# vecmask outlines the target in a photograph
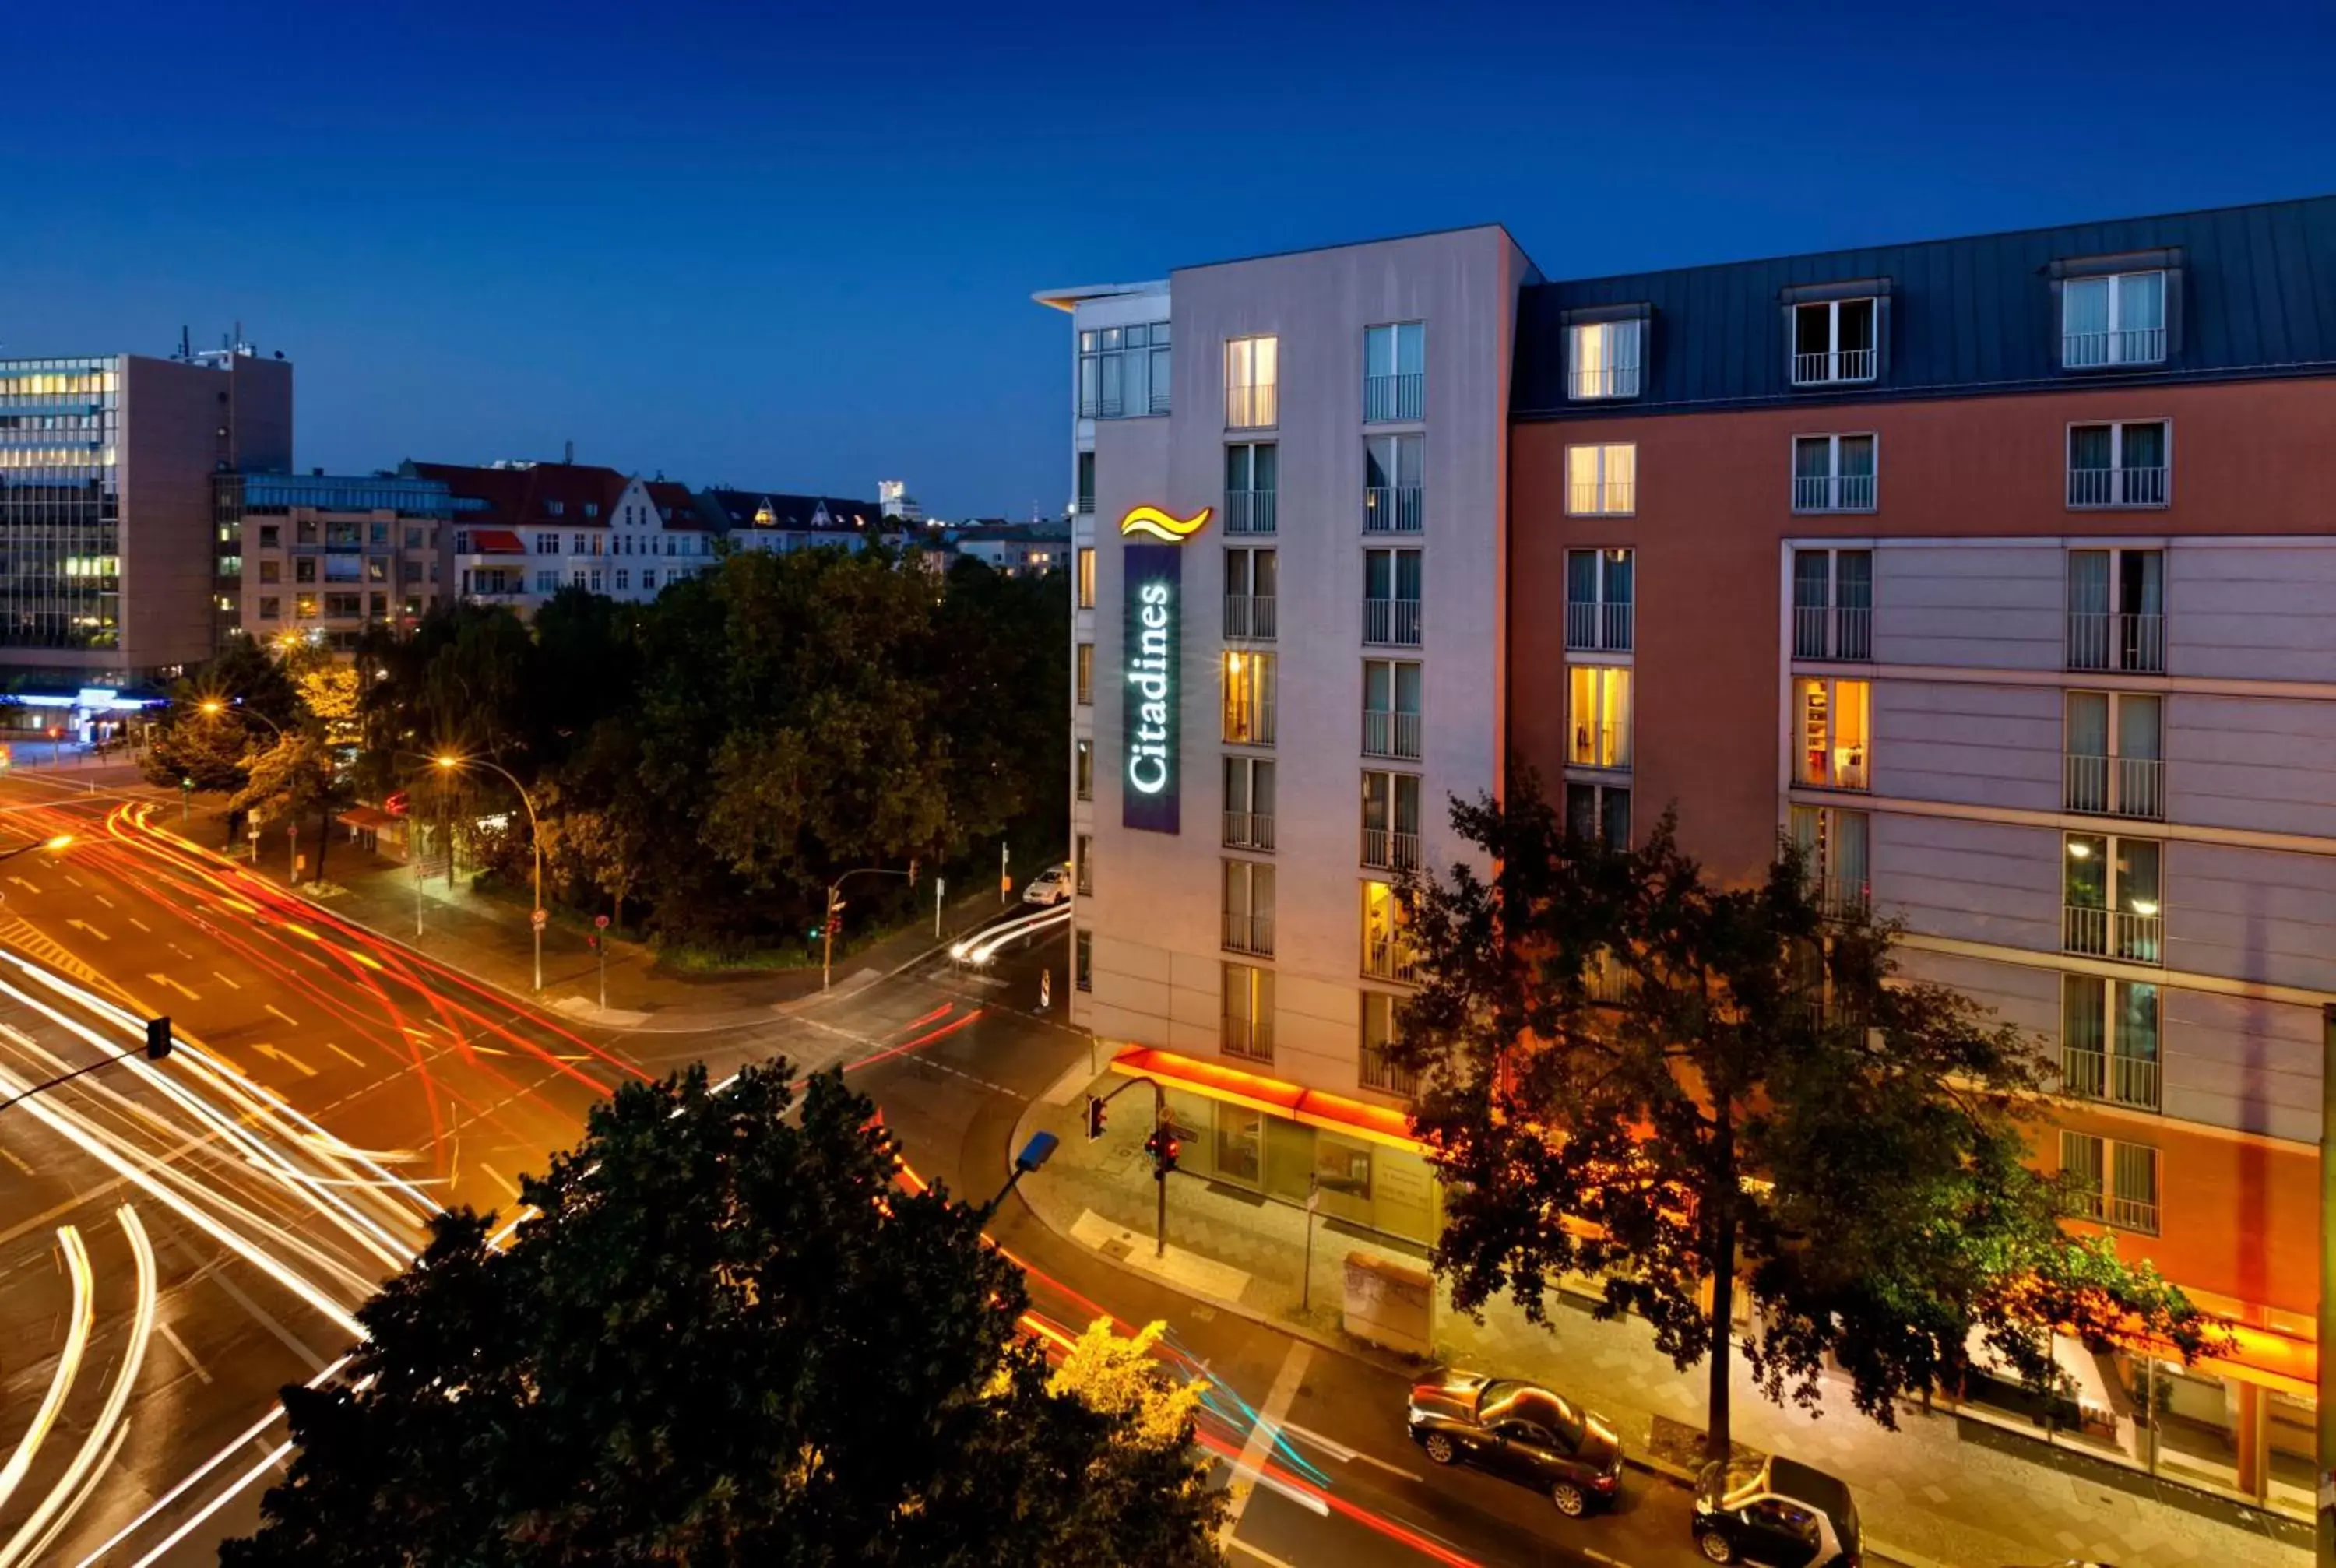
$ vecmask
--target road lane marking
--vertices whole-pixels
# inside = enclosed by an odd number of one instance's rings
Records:
[[[298,1021],[272,1004],[266,1004],[266,1010],[286,1022],[298,1027]]]
[[[66,880],[72,882],[78,887],[86,887],[87,885],[71,872],[64,873]]]
[[[317,1076],[316,1071],[295,1056],[270,1044],[250,1043],[248,1048],[262,1056],[292,1066],[305,1077]]]
[[[147,934],[152,934],[151,929],[134,917],[126,917],[129,922],[141,931]]]
[[[102,941],[110,942],[111,939],[107,934],[89,923],[78,919],[69,919],[66,922],[69,928],[77,928]]]
[[[1228,1544],[1244,1553],[1272,1568],[1295,1568],[1295,1565],[1236,1537],[1228,1538]]]
[[[156,1326],[160,1334],[169,1343],[202,1383],[209,1387],[215,1381],[167,1322],[158,1322]]]
[[[324,1043],[326,1047],[352,1065],[363,1068],[367,1064],[362,1059],[341,1047],[336,1043],[328,1040]]]
[[[20,876],[11,874],[8,880],[29,891],[38,893],[41,890],[37,884]]]
[[[1293,1423],[1284,1421],[1280,1429],[1291,1436],[1319,1447],[1342,1462],[1362,1462],[1400,1477],[1417,1483],[1425,1483],[1425,1476],[1380,1459]]]
[[[1312,1348],[1308,1340],[1293,1340],[1235,1466],[1231,1486],[1231,1498],[1217,1539],[1221,1550],[1231,1542],[1253,1489],[1277,1441],[1280,1426],[1298,1391]]]
[[[34,1168],[27,1164],[12,1150],[0,1146],[0,1156],[4,1156],[23,1174],[29,1177],[36,1174]]]
[[[215,977],[233,989],[238,990],[242,989],[239,984],[220,971],[214,969],[213,973]]]
[[[482,1162],[477,1164],[477,1168],[508,1191],[515,1198],[521,1196],[521,1190],[518,1184],[494,1168]]]
[[[157,972],[149,972],[145,978],[155,983],[176,990],[190,999],[198,1001],[201,999],[199,994],[180,982],[166,975]]]
[[[101,893],[93,893],[92,895],[100,902],[109,909],[116,908],[112,901]]]

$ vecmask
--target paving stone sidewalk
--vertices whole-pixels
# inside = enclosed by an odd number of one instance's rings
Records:
[[[1990,1568],[2082,1558],[2129,1568],[2305,1568],[2311,1560],[2311,1526],[2129,1472],[1950,1414],[1905,1410],[1893,1435],[1854,1411],[1844,1389],[1832,1389],[1818,1417],[1769,1405],[1739,1372],[1734,1388],[1734,1438],[1758,1449],[1787,1453],[1840,1475],[1856,1489],[1871,1555],[1917,1568]],[[1424,1269],[1425,1253],[1336,1222],[1317,1222],[1309,1290],[1303,1280],[1304,1213],[1196,1178],[1172,1178],[1165,1259],[1153,1257],[1155,1193],[1138,1117],[1120,1116],[1101,1141],[1088,1143],[1082,1126],[1084,1082],[1066,1081],[1027,1108],[1014,1146],[1042,1127],[1063,1140],[1053,1160],[1017,1190],[1048,1227],[1192,1294],[1390,1365],[1405,1359],[1344,1336],[1339,1313],[1345,1257],[1354,1251]],[[1553,1298],[1548,1329],[1533,1326],[1513,1304],[1488,1306],[1480,1324],[1454,1310],[1439,1288],[1435,1335],[1438,1360],[1543,1380],[1617,1422],[1633,1456],[1645,1456],[1658,1417],[1701,1431],[1705,1379],[1700,1368],[1681,1374],[1656,1349],[1643,1321],[1595,1322],[1582,1301]]]

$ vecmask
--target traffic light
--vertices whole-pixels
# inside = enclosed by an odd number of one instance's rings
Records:
[[[1176,1169],[1181,1145],[1171,1126],[1163,1125],[1154,1129],[1144,1145],[1145,1152],[1153,1159],[1154,1181],[1164,1181],[1166,1175]]]
[[[146,1025],[146,1055],[149,1060],[159,1062],[168,1057],[173,1047],[170,1018],[166,1016],[148,1019]]]
[[[1086,1098],[1085,1124],[1087,1139],[1092,1142],[1100,1138],[1105,1133],[1107,1108],[1105,1099],[1091,1094]]]

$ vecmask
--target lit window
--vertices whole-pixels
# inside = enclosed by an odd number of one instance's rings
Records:
[[[1804,785],[1863,791],[1870,788],[1868,760],[1868,716],[1869,687],[1866,681],[1804,678],[1795,681],[1801,746],[1798,783]]]
[[[1271,336],[1231,339],[1225,346],[1226,426],[1230,428],[1273,427],[1278,422],[1278,338]]]
[[[1273,744],[1275,730],[1275,662],[1273,654],[1229,650],[1222,656],[1223,692],[1222,738],[1227,743],[1261,745]]]
[[[1635,510],[1635,443],[1568,446],[1568,512],[1572,515],[1629,515]]]
[[[1622,769],[1630,766],[1630,696],[1631,672],[1627,667],[1569,666],[1569,689],[1571,737],[1568,762],[1576,766]]]
[[[1075,694],[1077,706],[1092,706],[1094,702],[1094,644],[1081,641],[1075,648]]]
[[[1640,390],[1645,322],[1642,318],[1573,325],[1568,330],[1569,380],[1570,394],[1575,401],[1638,396]]]
[[[1385,881],[1367,881],[1360,885],[1362,972],[1374,978],[1408,983],[1416,978],[1416,958],[1409,938],[1407,915],[1397,890]]]

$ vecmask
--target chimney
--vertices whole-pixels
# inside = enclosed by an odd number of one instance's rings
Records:
[[[574,444],[572,439],[565,442],[563,463],[572,465],[574,459]]]

